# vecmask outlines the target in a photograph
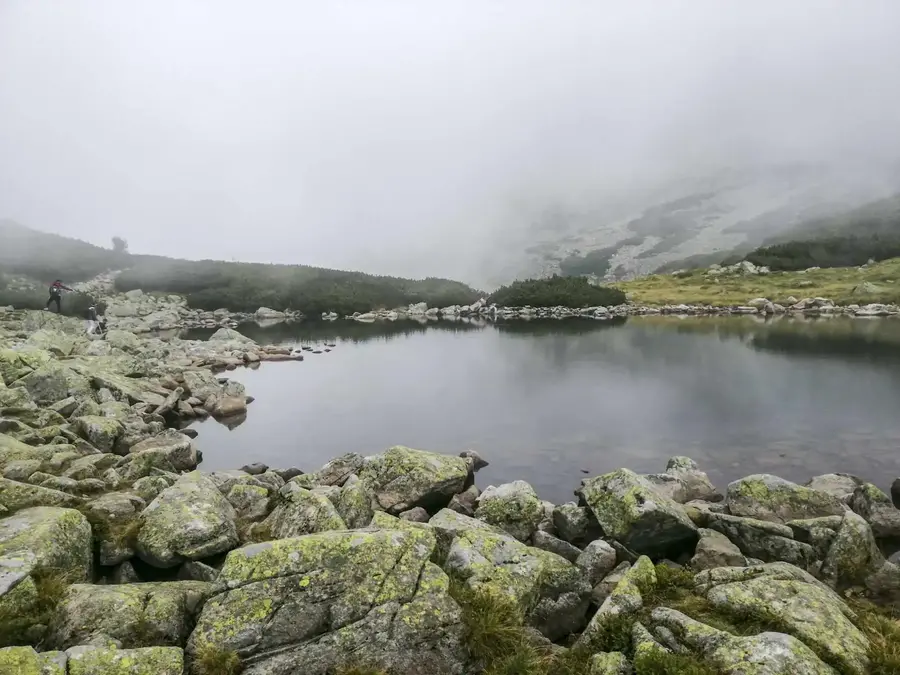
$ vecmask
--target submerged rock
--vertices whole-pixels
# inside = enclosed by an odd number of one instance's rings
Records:
[[[680,505],[658,493],[646,479],[627,469],[620,470],[584,481],[581,489],[581,493],[606,535],[637,553],[662,557],[677,549],[692,549],[697,537],[697,529]]]

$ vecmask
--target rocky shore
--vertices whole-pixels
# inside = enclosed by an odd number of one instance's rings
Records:
[[[478,489],[475,478],[485,461],[473,452],[454,457],[398,446],[370,456],[346,454],[313,471],[251,463],[239,470],[205,472],[185,422],[198,416],[243,414],[250,399],[241,385],[212,371],[300,356],[256,343],[225,327],[208,342],[166,340],[113,329],[104,341],[84,338],[80,322],[40,312],[5,312],[0,324],[0,675],[361,675],[492,674],[583,675],[671,673],[854,674],[900,672],[900,629],[887,612],[900,609],[900,479],[890,495],[854,476],[830,473],[800,485],[769,475],[748,476],[719,491],[688,457],[673,457],[658,475],[622,469],[580,481],[569,504],[548,504],[523,480]]]

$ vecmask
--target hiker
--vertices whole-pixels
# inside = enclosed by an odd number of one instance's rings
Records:
[[[106,323],[102,316],[99,315],[95,304],[91,304],[86,313],[86,331],[88,335],[93,335],[95,334],[104,335],[106,331]]]
[[[63,290],[71,291],[74,290],[62,284],[61,280],[58,279],[53,282],[49,288],[49,292],[50,296],[46,304],[45,310],[49,310],[51,304],[55,302],[57,309],[57,313],[61,313],[61,294]]]

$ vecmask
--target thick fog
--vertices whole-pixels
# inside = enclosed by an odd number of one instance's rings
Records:
[[[442,275],[480,282],[498,228],[516,228],[543,204],[599,202],[615,195],[729,167],[800,161],[852,163],[864,172],[900,155],[900,4],[894,0],[800,0],[745,3],[718,0],[574,2],[244,1],[190,0],[44,2],[0,0],[0,217],[106,245],[114,234],[128,238],[132,252],[310,264],[411,276]]]

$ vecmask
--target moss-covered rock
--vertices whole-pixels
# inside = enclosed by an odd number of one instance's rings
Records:
[[[620,652],[602,652],[594,655],[591,660],[589,675],[628,675],[632,672],[631,665],[624,654]]]
[[[781,524],[749,518],[742,518],[720,514],[708,514],[708,522],[709,528],[724,535],[739,548],[744,555],[767,562],[785,562],[807,568],[816,561],[816,553],[811,545],[794,540],[792,528]]]
[[[463,458],[416,450],[401,446],[395,446],[381,454],[366,458],[365,464],[358,472],[359,477],[374,495],[380,508],[395,515],[419,505],[430,512],[445,507],[453,495],[462,491],[469,473],[469,466]]]
[[[802,486],[769,474],[758,474],[745,477],[728,485],[726,502],[729,512],[733,515],[778,523],[824,516],[843,515],[845,508],[840,499],[832,494]]]
[[[140,515],[141,526],[137,539],[136,552],[139,557],[150,564],[161,568],[174,567],[187,560],[198,560],[233,549],[238,545],[238,535],[235,523],[236,515],[233,508],[221,494],[212,481],[204,475],[195,471],[182,477],[172,486],[163,490]]]
[[[530,624],[552,640],[577,631],[584,625],[591,590],[578,567],[555,554],[524,545],[508,535],[475,529],[466,529],[456,533],[443,568],[451,577],[463,582],[472,590],[505,595],[514,601]]]
[[[468,530],[473,530],[502,535],[506,534],[503,530],[479,520],[464,515],[448,509],[442,509],[429,520],[428,526],[433,529],[437,540],[437,546],[435,557],[439,564],[443,565],[454,539],[460,534]],[[377,511],[374,518],[378,518]]]
[[[366,462],[365,458],[357,453],[347,453],[331,460],[317,471],[297,476],[288,481],[310,490],[317,486],[342,486],[351,475],[356,475]]]
[[[697,571],[719,567],[732,566],[743,566],[746,560],[739,547],[730,541],[725,535],[710,529],[699,529],[700,538],[693,557],[690,562],[690,567]]]
[[[184,675],[184,659],[182,650],[174,647],[155,647],[136,649],[118,649],[106,647],[77,647],[67,651],[68,659],[68,675]]]
[[[0,558],[8,563],[21,560],[21,567],[28,567],[32,573],[45,571],[64,573],[70,582],[87,581],[90,577],[92,564],[91,529],[87,519],[77,510],[52,507],[36,507],[22,510],[0,520]]]
[[[724,673],[763,675],[834,675],[834,670],[820,660],[812,650],[801,641],[789,635],[769,632],[747,637],[737,637],[694,620],[678,611],[667,608],[657,608],[650,614],[653,625],[667,627],[680,642],[696,653],[700,654],[712,665]]]
[[[19,646],[0,649],[0,675],[67,675],[67,656],[61,652],[46,652],[38,653],[30,646]]]
[[[351,475],[345,481],[339,492],[332,501],[339,514],[348,528],[354,529],[368,526],[372,520],[374,513],[372,504],[374,496],[360,479],[356,475]]]
[[[647,556],[641,556],[634,565],[629,568],[601,606],[579,638],[576,647],[589,650],[599,643],[608,626],[622,617],[633,617],[644,607],[643,595],[652,591],[657,585],[656,568]]]
[[[26,375],[19,381],[25,388],[36,403],[43,406],[47,406],[70,396],[84,396],[90,394],[91,388],[88,380],[58,361],[49,361],[32,372]]]
[[[863,518],[855,513],[849,511],[844,517],[837,533],[825,557],[821,570],[822,577],[839,587],[854,585],[862,585],[869,576],[882,568],[886,560],[877,545],[871,528]]]
[[[847,501],[857,487],[863,483],[862,479],[850,474],[840,473],[834,473],[815,476],[804,485],[807,487],[822,492],[828,493],[836,497],[842,501]]]
[[[154,452],[163,455],[177,471],[190,471],[196,468],[198,461],[197,450],[189,437],[174,429],[167,429],[155,436],[138,442],[130,447],[129,454],[134,454],[144,452]]]
[[[348,529],[331,501],[325,496],[317,492],[298,487],[288,482],[282,490],[282,497],[266,521],[273,536],[280,539],[334,530]]]
[[[481,520],[501,529],[522,542],[527,542],[535,532],[544,515],[541,501],[532,487],[524,481],[516,481],[496,486],[491,486],[484,490],[478,500],[474,518]]]
[[[197,614],[212,590],[211,584],[194,581],[122,584],[102,586],[79,584],[69,587],[54,616],[46,642],[49,646],[59,649],[66,649],[79,645],[105,645],[112,641],[120,647],[184,646]]]
[[[778,578],[786,575],[764,569],[746,568],[744,579],[730,582],[704,584],[706,598],[715,606],[735,616],[756,618],[796,637],[809,646],[824,659],[845,673],[867,673],[869,641],[851,621],[854,615],[837,594],[818,582],[810,583],[803,578]]]
[[[875,537],[881,539],[900,540],[900,511],[894,506],[890,497],[874,485],[870,483],[864,483],[855,490],[849,501],[851,509],[864,518],[871,526]]]
[[[246,664],[245,675],[282,672],[300,672],[310,675],[321,675],[356,663],[391,672],[429,672],[462,675],[471,666],[463,645],[459,608],[448,596],[448,578],[429,561],[433,543],[426,532],[411,527],[406,530],[365,530],[328,532],[246,546],[228,554],[218,581],[225,590],[207,601],[187,647],[192,655],[207,646],[239,652]]]
[[[639,554],[661,556],[684,549],[692,549],[697,539],[697,529],[679,504],[659,494],[645,478],[627,469],[621,469],[614,472],[586,480],[582,484],[581,493],[606,535]]]
[[[53,356],[47,351],[33,347],[24,347],[17,349],[0,349],[0,376],[6,385],[10,385],[14,382],[53,360]]]
[[[116,419],[103,416],[82,416],[73,420],[76,429],[81,436],[95,447],[102,452],[111,452],[114,448],[118,439],[124,433],[124,428],[121,422]]]
[[[78,496],[57,490],[6,479],[0,477],[0,503],[10,514],[28,508],[45,506],[50,507],[75,507],[82,503],[83,499]],[[29,476],[29,480],[36,472],[32,472]]]
[[[133,557],[139,525],[139,516],[146,505],[143,499],[134,494],[124,493],[108,493],[86,503],[82,509],[92,526],[95,543],[99,552],[100,565],[109,566],[117,565]]]

